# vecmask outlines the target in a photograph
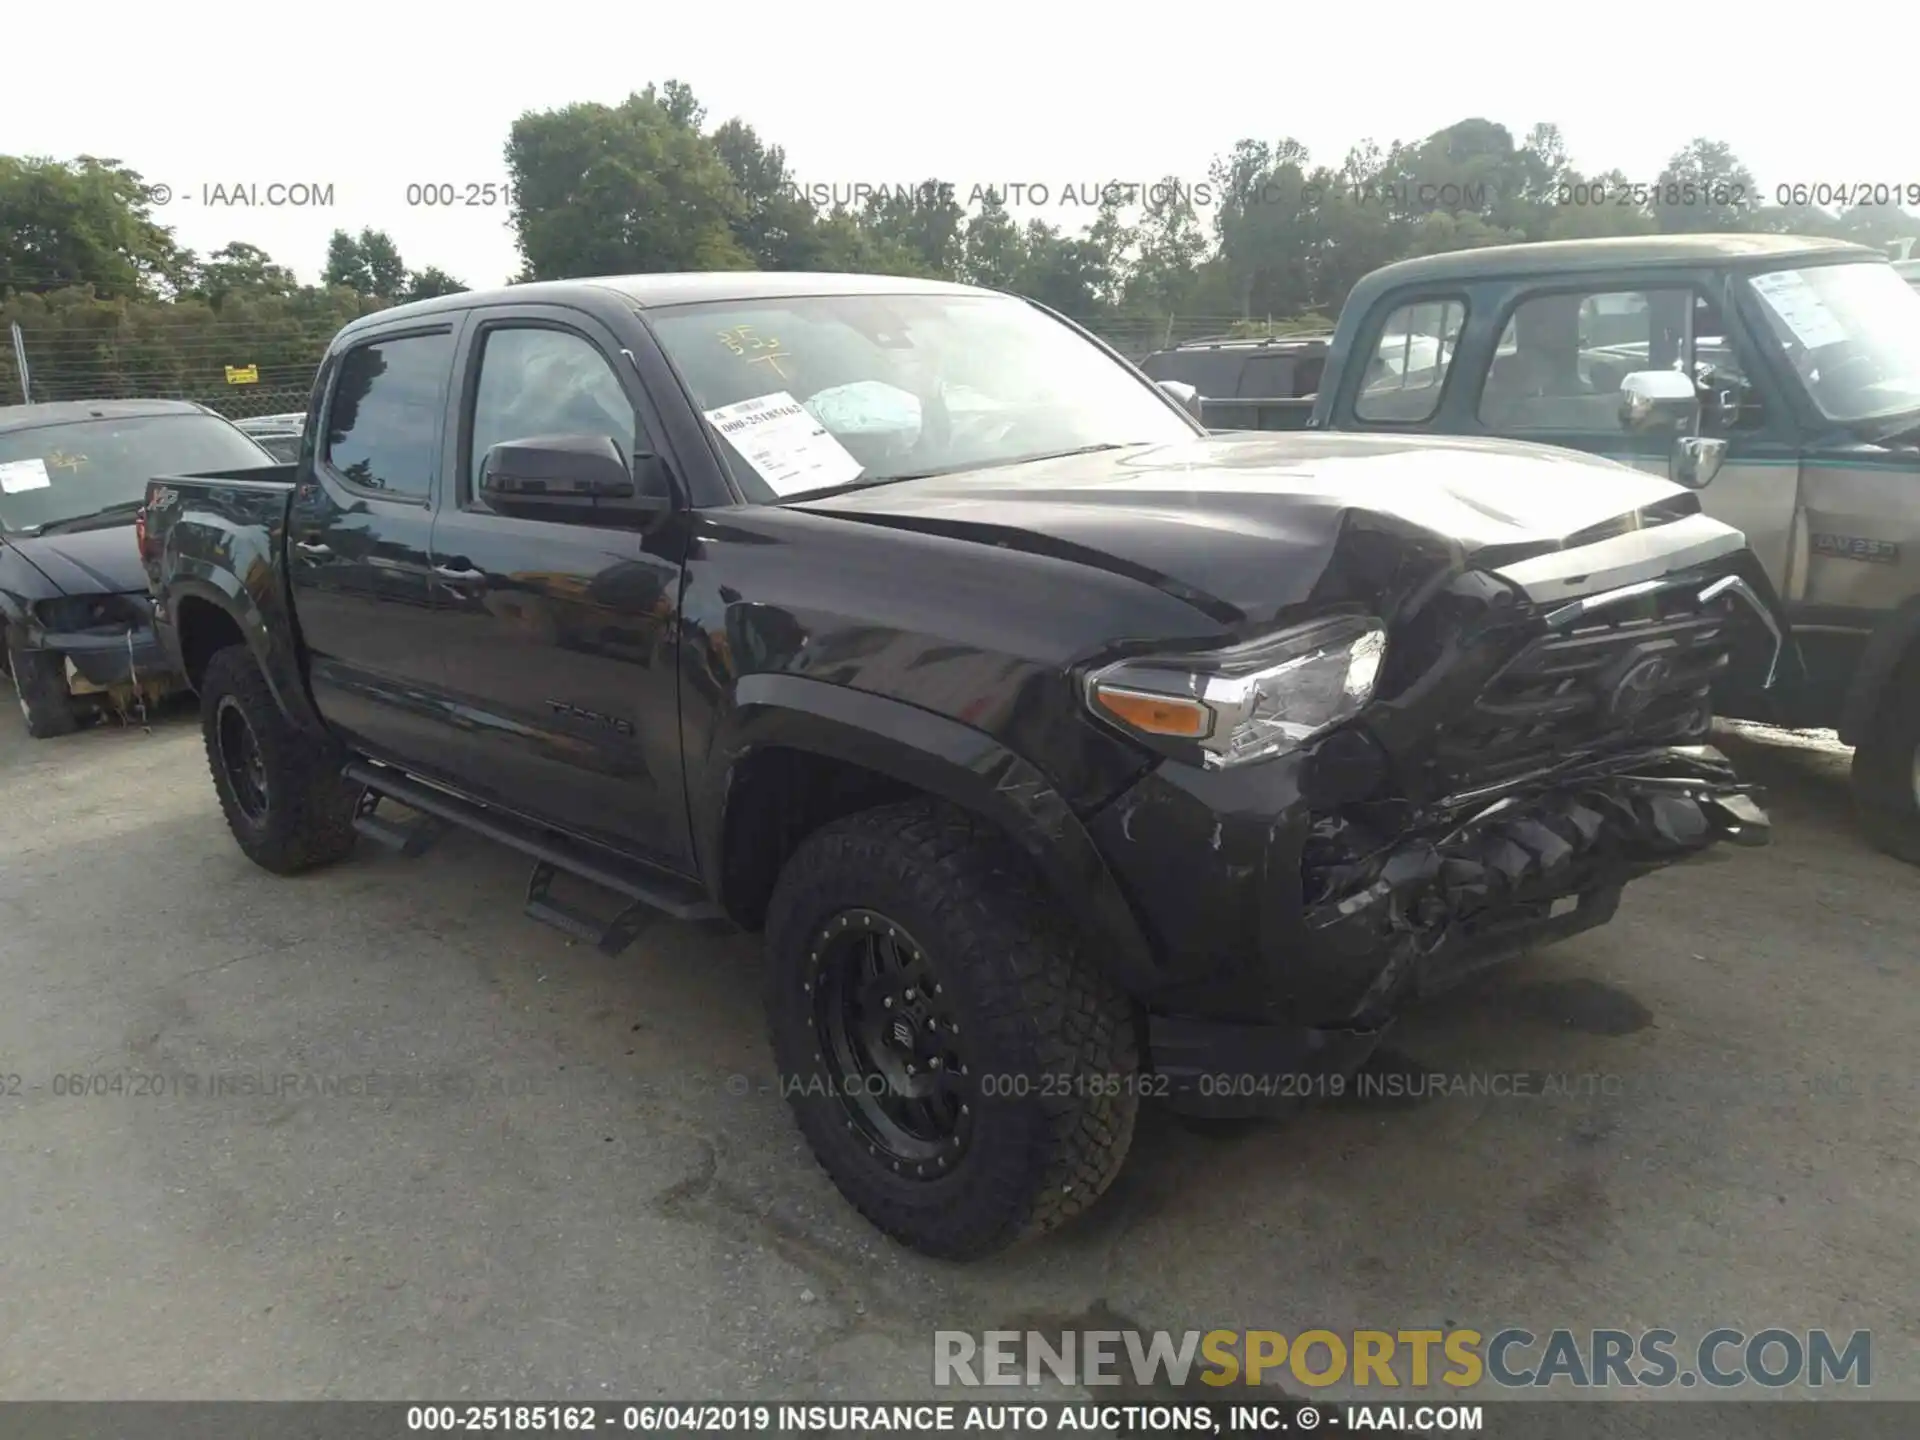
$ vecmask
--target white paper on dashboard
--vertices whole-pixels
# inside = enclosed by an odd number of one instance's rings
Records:
[[[857,478],[864,467],[813,415],[787,392],[780,391],[704,412],[706,418],[768,484],[775,494],[783,497],[845,484]]]
[[[0,462],[0,492],[16,493],[50,487],[50,477],[44,461],[38,458],[6,462]]]
[[[1751,281],[1752,287],[1801,343],[1810,350],[1845,340],[1846,332],[1811,285],[1797,272],[1785,271],[1756,276]]]

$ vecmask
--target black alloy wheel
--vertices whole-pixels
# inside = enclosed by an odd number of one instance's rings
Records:
[[[877,911],[855,908],[832,917],[812,938],[809,967],[813,1020],[830,1089],[869,1148],[904,1176],[934,1179],[964,1158],[973,1127],[972,1089],[957,1012],[925,948],[898,924]]]
[[[1142,1086],[1135,1011],[1025,857],[991,823],[930,799],[872,809],[830,821],[805,838],[782,867],[766,912],[768,1022],[782,1088],[814,1156],[849,1202],[885,1233],[927,1255],[974,1259],[1054,1229],[1092,1205],[1117,1176],[1132,1139]]]
[[[264,824],[269,813],[270,791],[265,762],[259,742],[247,717],[234,696],[222,696],[216,708],[216,745],[219,759],[237,804],[247,819],[255,824]]]

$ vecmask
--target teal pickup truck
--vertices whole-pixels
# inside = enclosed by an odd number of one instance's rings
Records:
[[[1343,307],[1308,424],[1311,429],[1488,436],[1583,450],[1667,476],[1696,491],[1706,513],[1744,531],[1783,601],[1796,644],[1770,689],[1719,700],[1719,713],[1798,727],[1833,727],[1855,750],[1851,775],[1859,813],[1871,838],[1887,852],[1920,864],[1920,296],[1882,252],[1841,242],[1785,236],[1727,234],[1602,239],[1474,249],[1399,262],[1364,277]],[[1384,351],[1399,351],[1409,363],[1381,366]]]

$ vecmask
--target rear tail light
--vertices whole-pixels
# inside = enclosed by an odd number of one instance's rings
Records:
[[[143,505],[136,513],[134,519],[134,528],[137,550],[143,562],[152,559],[148,547],[148,536],[146,520],[146,509]]]

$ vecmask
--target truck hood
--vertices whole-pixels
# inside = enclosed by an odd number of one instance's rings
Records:
[[[41,573],[59,593],[67,595],[121,594],[146,591],[147,583],[132,525],[117,525],[112,527],[40,536],[9,536],[3,542]]]
[[[1187,599],[1225,623],[1268,616],[1337,583],[1336,559],[1356,531],[1384,531],[1420,541],[1456,561],[1491,568],[1623,532],[1653,527],[1698,511],[1697,496],[1671,483],[1617,463],[1546,446],[1472,438],[1314,433],[1212,436],[1173,446],[1122,449],[896,483],[797,503],[799,508],[855,520],[1040,551],[1130,574]]]

